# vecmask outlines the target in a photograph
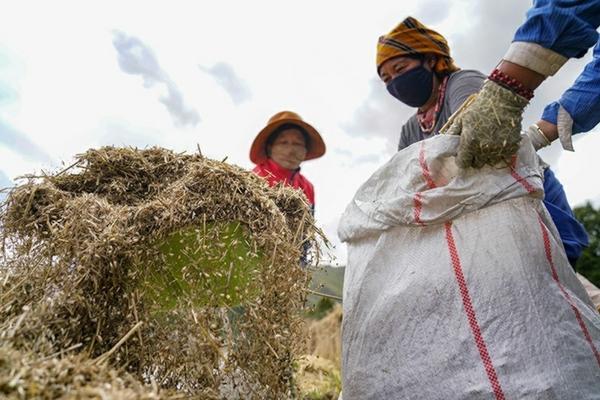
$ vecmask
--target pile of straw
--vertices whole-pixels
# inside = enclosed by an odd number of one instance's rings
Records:
[[[177,154],[161,148],[143,150],[106,147],[79,155],[74,165],[54,174],[27,177],[27,181],[10,192],[0,212],[0,233],[3,244],[0,261],[0,357],[25,373],[10,382],[32,381],[19,387],[35,387],[33,366],[72,364],[60,378],[46,378],[61,387],[78,387],[76,375],[125,379],[122,384],[109,383],[116,390],[136,390],[148,398],[156,398],[159,389],[201,398],[289,398],[294,392],[292,360],[304,341],[299,313],[304,305],[308,271],[297,266],[307,243],[314,241],[317,231],[303,195],[287,187],[269,188],[263,180],[238,167],[194,155]],[[173,273],[169,257],[177,257],[179,279],[156,279]],[[178,254],[165,254],[164,243],[179,243]],[[212,282],[238,282],[225,293]],[[178,232],[192,232],[195,241],[178,241]],[[10,393],[16,386],[0,381],[0,393]],[[15,364],[13,353],[25,354],[22,364]],[[167,307],[162,300],[165,294],[174,297]],[[236,275],[246,274],[244,280],[234,281]],[[308,260],[316,263],[315,253]]]

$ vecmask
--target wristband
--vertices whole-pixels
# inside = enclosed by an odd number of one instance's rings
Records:
[[[550,145],[551,143],[543,132],[537,124],[532,124],[526,132],[527,135],[530,139],[536,151],[542,148]]]
[[[494,69],[488,78],[490,80],[512,91],[516,94],[530,101],[534,96],[533,90],[527,88],[520,82],[516,79],[509,76],[497,69]]]

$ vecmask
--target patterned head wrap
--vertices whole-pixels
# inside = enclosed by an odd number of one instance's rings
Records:
[[[448,44],[445,38],[435,31],[428,28],[413,17],[407,17],[404,21],[399,24],[388,34],[380,37],[377,46],[377,52],[376,61],[378,70],[383,63],[392,58],[400,56],[412,56],[416,55],[423,56],[427,54],[434,54],[439,57],[433,69],[437,73],[450,73],[459,70],[450,56],[450,52]]]

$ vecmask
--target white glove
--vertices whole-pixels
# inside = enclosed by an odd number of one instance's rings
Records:
[[[550,145],[551,143],[544,134],[537,124],[533,124],[528,127],[526,131],[523,132],[531,141],[536,151],[542,148]]]

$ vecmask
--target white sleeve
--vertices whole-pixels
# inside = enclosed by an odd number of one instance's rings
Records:
[[[545,76],[545,77],[554,75],[566,62],[568,58],[551,50],[547,49],[536,43],[522,42],[512,42],[508,50],[503,59],[536,72]]]

